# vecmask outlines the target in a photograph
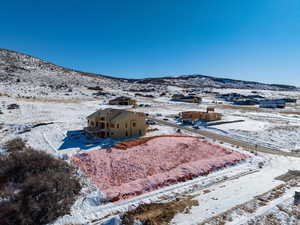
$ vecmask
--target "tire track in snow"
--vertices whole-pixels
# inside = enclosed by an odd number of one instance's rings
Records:
[[[249,221],[254,219],[254,221],[256,217],[265,215],[279,204],[285,201],[291,200],[293,195],[293,192],[298,189],[295,188],[291,190],[289,190],[289,192],[282,197],[274,200],[275,201],[271,201],[271,204],[264,206],[259,208],[256,212],[249,216],[240,218],[231,222],[228,222],[228,225],[239,225],[248,224]]]
[[[44,132],[42,132],[42,135],[44,140],[54,151],[55,153],[59,152],[57,150],[48,139]]]

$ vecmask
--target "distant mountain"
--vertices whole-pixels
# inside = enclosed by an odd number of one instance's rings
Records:
[[[296,86],[291,85],[275,84],[267,84],[258,82],[237,80],[225,78],[221,78],[204,75],[184,75],[175,77],[171,76],[156,78],[150,78],[130,80],[133,82],[140,83],[162,84],[169,85],[173,85],[187,87],[192,87],[196,88],[199,87],[222,88],[226,88],[249,89],[272,90],[281,90],[285,91],[292,90],[299,90]]]
[[[18,95],[24,94],[25,95],[36,93],[39,95],[49,95],[61,92],[68,96],[65,92],[73,92],[71,95],[82,94],[87,86],[96,86],[113,89],[118,89],[138,84],[163,86],[170,85],[182,87],[203,87],[226,88],[255,89],[280,90],[298,90],[295,86],[275,84],[266,84],[255,82],[212,77],[203,75],[185,75],[173,77],[148,78],[144,79],[126,79],[107,76],[99,74],[88,73],[62,67],[29,55],[5,49],[0,49],[0,92],[18,93]]]

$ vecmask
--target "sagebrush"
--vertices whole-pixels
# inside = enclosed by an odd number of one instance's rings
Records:
[[[75,200],[76,195],[80,192],[81,186],[75,175],[75,169],[63,160],[57,159],[43,152],[37,151],[30,148],[23,148],[23,150],[17,151],[13,151],[6,155],[0,156],[0,217],[1,225],[28,225],[32,224],[37,225],[47,224],[55,219],[68,213]]]

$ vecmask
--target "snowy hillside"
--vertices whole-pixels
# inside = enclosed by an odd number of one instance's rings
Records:
[[[50,95],[55,91],[57,95],[67,93],[74,92],[73,95],[81,95],[87,86],[114,87],[115,83],[114,80],[100,75],[91,74],[73,70],[64,68],[28,55],[4,49],[0,49],[0,84],[1,82],[0,92],[12,95],[27,96],[39,96]]]
[[[29,55],[4,49],[0,49],[0,93],[5,93],[12,96],[25,97],[59,97],[63,96],[64,98],[73,97],[92,97],[91,92],[86,88],[91,87],[96,87],[103,88],[107,90],[128,90],[137,86],[142,87],[146,89],[150,87],[154,90],[162,90],[169,86],[186,87],[202,87],[225,88],[250,89],[281,90],[295,90],[297,87],[284,85],[272,85],[253,82],[235,80],[218,78],[201,75],[195,75],[170,77],[139,79],[124,79],[89,73],[69,69],[47,62]]]

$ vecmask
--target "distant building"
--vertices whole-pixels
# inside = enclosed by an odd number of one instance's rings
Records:
[[[191,95],[186,96],[182,94],[174,94],[171,99],[173,101],[178,101],[192,103],[200,103],[202,102],[202,98],[197,96]]]
[[[210,106],[208,106],[207,109],[207,113],[210,112],[214,112],[215,110],[215,108]]]
[[[252,94],[254,95],[249,95],[245,97],[248,99],[263,99],[264,97],[260,95],[254,94],[256,95]]]
[[[216,96],[217,98],[222,99],[225,101],[232,102],[237,105],[253,105],[258,104],[258,99],[262,99],[265,97],[255,94],[257,95],[243,95],[236,93],[229,93],[227,94],[220,94]]]
[[[298,191],[296,191],[294,197],[294,204],[296,205],[300,205],[300,192]]]
[[[145,118],[145,114],[140,112],[135,112],[117,109],[107,108],[109,109],[99,110],[88,116],[87,119],[88,126],[84,129],[86,133],[90,136],[94,137],[107,138],[109,137],[114,138],[125,138],[135,136],[140,136],[145,135],[147,127]]]
[[[275,99],[273,100],[263,100],[259,101],[259,104],[260,108],[285,108],[286,104],[285,100],[279,99]]]
[[[206,121],[206,122],[211,121],[219,120],[222,118],[222,114],[214,112],[214,108],[210,107],[208,107],[206,112],[196,111],[189,111],[181,112],[179,115],[182,120],[183,123],[192,123],[199,120]]]
[[[230,102],[237,101],[241,99],[245,99],[246,96],[236,93],[229,93],[225,94],[220,94],[216,95],[216,98],[222,99],[222,100]]]
[[[283,100],[287,103],[297,103],[297,99],[288,98],[284,98],[281,100]]]
[[[136,103],[136,101],[135,100],[128,97],[122,96],[120,97],[118,97],[109,101],[109,104],[112,105],[135,105]]]
[[[255,105],[259,102],[257,100],[251,99],[246,99],[242,100],[238,100],[233,102],[234,105]]]

